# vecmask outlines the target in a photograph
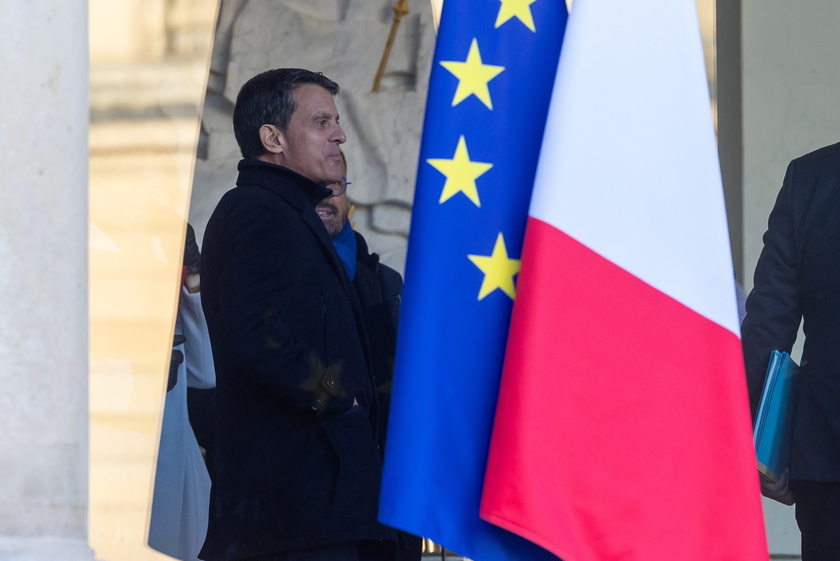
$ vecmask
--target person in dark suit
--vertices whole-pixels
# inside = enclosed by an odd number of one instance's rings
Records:
[[[747,314],[741,326],[751,408],[755,417],[771,350],[791,351],[802,319],[805,338],[800,367],[798,396],[796,400],[789,472],[774,485],[762,480],[762,493],[785,504],[796,503],[796,517],[802,538],[802,560],[809,561],[840,559],[840,146],[838,142],[791,161],[770,217],[763,248],[755,270],[754,287],[746,302]]]
[[[339,181],[343,175],[339,146],[346,140],[334,102],[340,86],[320,74],[300,69],[274,69],[255,76],[239,90],[233,117],[235,135],[243,156],[236,187],[224,194],[207,225],[201,251],[202,298],[217,372],[215,461],[207,538],[199,556],[205,560],[298,561],[393,559],[397,532],[376,522],[382,462],[376,436],[378,410],[372,364],[359,298],[314,207],[332,192],[325,186]]]
[[[377,436],[382,453],[384,451],[397,339],[397,332],[401,303],[402,277],[397,271],[380,262],[379,254],[369,252],[365,238],[354,229],[350,221],[351,207],[347,193],[347,164],[342,151],[342,167],[344,176],[339,182],[329,185],[334,194],[318,203],[316,210],[324,225],[352,282],[360,301],[364,321],[370,344],[373,368],[377,382],[376,390],[380,414],[378,419]],[[397,560],[402,561],[419,561],[422,550],[422,541],[419,537],[400,531],[398,535]]]

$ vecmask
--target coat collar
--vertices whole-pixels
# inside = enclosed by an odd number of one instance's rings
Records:
[[[303,210],[308,201],[313,207],[322,200],[332,194],[331,190],[288,168],[260,160],[247,158],[240,161],[238,165],[239,176],[236,182],[237,186],[247,184],[256,184],[280,196],[298,210]]]
[[[311,231],[327,255],[331,265],[347,291],[349,287],[349,281],[325,227],[315,211],[315,207],[320,200],[330,195],[332,191],[289,169],[281,166],[255,159],[243,159],[238,166],[239,176],[237,180],[237,187],[248,185],[260,187],[278,196],[299,213],[302,221]]]
[[[356,239],[357,253],[357,261],[373,270],[375,273],[378,269],[380,259],[378,254],[374,253],[369,253],[368,247],[364,238],[359,232],[353,231]]]

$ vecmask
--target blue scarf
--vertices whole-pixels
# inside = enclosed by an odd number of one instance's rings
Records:
[[[349,220],[345,224],[341,232],[332,240],[340,259],[344,265],[350,279],[354,280],[356,269],[356,263],[357,245],[354,232]]]

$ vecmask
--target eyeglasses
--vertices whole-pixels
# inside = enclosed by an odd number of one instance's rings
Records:
[[[337,192],[334,191],[333,194],[327,197],[329,200],[329,198],[338,197],[342,195],[346,192],[347,188],[351,183],[350,181],[347,181],[346,177],[341,177],[344,182],[344,186],[342,190]]]

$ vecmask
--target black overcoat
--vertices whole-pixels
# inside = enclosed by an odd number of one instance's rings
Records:
[[[208,223],[202,247],[202,301],[210,334],[217,375],[217,445],[208,534],[200,557],[210,560],[230,560],[348,541],[394,538],[394,531],[376,523],[381,464],[375,433],[375,387],[359,302],[314,206],[331,191],[283,167],[247,158],[240,162],[237,187],[224,194]]]
[[[791,351],[801,320],[805,338],[801,362],[799,391],[794,419],[790,467],[790,478],[817,481],[840,481],[840,144],[834,144],[793,160],[790,164],[770,217],[763,248],[755,270],[754,287],[746,302],[747,314],[741,327],[751,406],[754,415],[760,395],[771,350]]]

